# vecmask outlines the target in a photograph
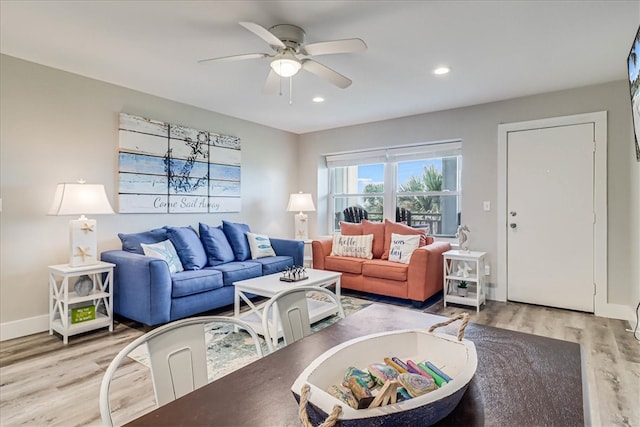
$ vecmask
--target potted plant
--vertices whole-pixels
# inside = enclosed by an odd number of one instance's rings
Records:
[[[468,296],[467,295],[468,289],[468,285],[467,281],[463,280],[458,282],[458,295],[464,297]]]

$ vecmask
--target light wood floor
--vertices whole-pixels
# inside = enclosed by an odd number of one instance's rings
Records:
[[[99,387],[103,372],[117,352],[129,342],[144,332],[139,326],[117,322],[114,332],[97,331],[70,338],[68,346],[63,345],[59,337],[42,333],[0,343],[0,426],[88,426],[100,424],[98,403]],[[464,311],[469,312],[473,322],[575,342],[582,344],[584,373],[589,395],[587,415],[594,426],[629,426],[640,427],[640,342],[634,340],[626,322],[596,317],[588,314],[515,303],[502,303],[489,301],[479,314],[468,308],[450,306],[444,309],[441,301],[428,308],[426,312],[448,316]],[[152,388],[147,369],[141,364],[132,361],[122,365],[112,385],[112,401],[115,423],[124,423],[152,409],[154,405]]]

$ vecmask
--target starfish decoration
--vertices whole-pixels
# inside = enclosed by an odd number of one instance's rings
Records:
[[[94,230],[95,224],[92,224],[84,223],[80,229],[86,233],[95,231]]]
[[[83,261],[85,261],[87,257],[92,257],[92,255],[90,253],[90,247],[87,247],[83,248],[79,246],[76,248],[78,249],[78,253],[73,256],[79,256],[81,257]]]

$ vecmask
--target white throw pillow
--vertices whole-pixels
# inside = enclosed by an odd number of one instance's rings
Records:
[[[184,269],[174,246],[170,240],[166,240],[161,242],[153,244],[146,244],[142,243],[140,244],[145,255],[155,258],[161,259],[167,262],[170,273],[182,272]]]
[[[420,246],[420,235],[404,235],[392,233],[391,236],[391,241],[389,253],[389,261],[402,263],[405,264],[409,264],[412,253]]]
[[[250,246],[251,258],[255,259],[272,256],[276,256],[275,252],[272,247],[268,236],[247,232],[246,234],[249,245]]]
[[[340,256],[362,258],[369,259],[373,258],[372,250],[373,238],[374,234],[360,235],[348,235],[336,234],[333,238],[333,242],[331,255]]]

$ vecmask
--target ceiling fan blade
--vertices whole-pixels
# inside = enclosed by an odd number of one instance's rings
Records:
[[[263,88],[263,92],[269,94],[276,93],[278,86],[280,82],[280,77],[276,72],[271,69],[268,75]]]
[[[367,50],[367,45],[362,39],[356,38],[346,39],[314,43],[303,46],[302,53],[306,55],[313,56],[330,54],[363,52]]]
[[[256,35],[261,38],[265,41],[271,46],[278,48],[286,48],[285,44],[273,34],[263,27],[255,23],[251,22],[240,22],[239,24]]]
[[[348,87],[351,85],[352,81],[348,78],[329,68],[313,60],[306,59],[302,61],[302,68],[324,79],[338,87],[343,89]]]
[[[252,59],[256,59],[263,58],[271,56],[264,53],[253,53],[251,54],[245,54],[211,58],[198,60],[198,63],[203,63],[211,61],[221,61],[221,62],[225,61],[227,62],[232,61]]]

